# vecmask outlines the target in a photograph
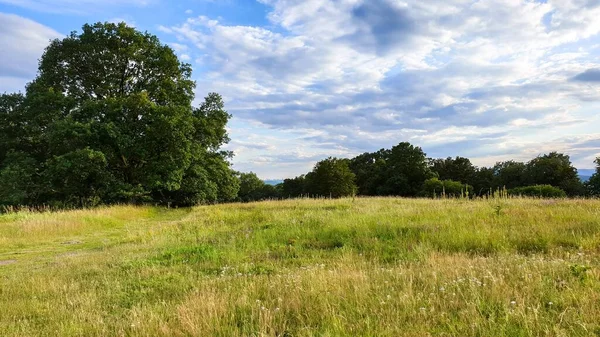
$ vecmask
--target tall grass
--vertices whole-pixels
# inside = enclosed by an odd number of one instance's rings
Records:
[[[0,265],[0,336],[446,336],[592,336],[600,333],[600,200],[551,200],[512,198],[431,200],[386,198],[355,198],[335,200],[295,200],[209,206],[175,210],[126,206],[53,213],[20,212],[0,215],[0,261],[12,261]]]

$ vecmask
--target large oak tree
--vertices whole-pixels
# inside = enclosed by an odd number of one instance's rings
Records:
[[[124,24],[99,23],[84,26],[81,33],[74,32],[64,39],[52,41],[41,58],[38,75],[27,87],[25,95],[1,95],[0,100],[0,204],[42,204],[79,205],[116,202],[146,201],[184,205],[234,199],[239,184],[228,162],[230,154],[219,149],[229,140],[225,128],[230,116],[225,110],[221,97],[214,93],[208,95],[199,107],[193,107],[195,82],[191,80],[191,66],[179,61],[171,48],[162,44],[155,36],[138,31]],[[21,174],[18,182],[12,178],[17,172]]]

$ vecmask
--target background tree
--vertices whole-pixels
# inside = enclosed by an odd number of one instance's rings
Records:
[[[519,196],[533,197],[546,198],[562,198],[567,197],[567,194],[561,189],[557,187],[549,185],[533,185],[529,186],[519,187],[508,190],[508,195]]]
[[[510,161],[498,162],[493,168],[494,177],[492,189],[502,188],[506,187],[508,189],[525,185],[525,176],[526,166],[524,163],[511,160]]]
[[[385,173],[388,157],[389,159],[390,150],[382,149],[373,153],[365,153],[351,159],[349,163],[350,168],[355,175],[355,179],[358,190],[358,194],[363,195],[378,195],[378,190],[385,182]]]
[[[402,142],[392,148],[389,153],[384,171],[385,182],[378,187],[378,195],[392,195],[409,197],[416,196],[422,189],[424,181],[436,175],[429,169],[427,159],[425,154],[420,147],[416,147],[407,142]]]
[[[266,185],[255,173],[252,172],[248,173],[240,173],[239,176],[240,184],[240,188],[238,194],[238,199],[244,202],[264,200],[272,197],[275,192],[273,186]]]
[[[588,181],[586,184],[586,187],[589,194],[593,196],[600,196],[600,157],[598,157],[595,161],[596,166],[596,171]]]
[[[331,197],[336,198],[353,195],[356,193],[357,188],[354,181],[355,177],[354,173],[349,168],[349,159],[330,158],[317,162],[314,168],[306,177],[306,186],[308,193],[318,196]]]
[[[454,158],[450,157],[443,159],[432,159],[430,162],[430,166],[432,171],[438,174],[440,180],[452,180],[464,183],[465,184],[473,184],[477,170],[468,158],[458,156]]]
[[[490,192],[490,191],[494,186],[494,169],[487,167],[481,167],[477,168],[473,178],[472,184],[475,195],[481,196],[486,194]]]
[[[473,195],[473,190],[472,186],[457,181],[449,180],[441,180],[437,178],[432,178],[425,181],[422,189],[421,196],[432,197],[439,197],[444,196],[453,198],[462,197],[468,197]]]
[[[306,186],[305,175],[301,175],[294,178],[289,179],[285,179],[281,185],[281,196],[284,198],[296,198],[301,196],[307,193]]]
[[[563,189],[569,196],[582,195],[585,191],[583,184],[579,178],[577,173],[577,169],[571,164],[569,156],[558,152],[552,152],[545,155],[536,157],[526,164],[525,179],[526,185],[549,185]]]

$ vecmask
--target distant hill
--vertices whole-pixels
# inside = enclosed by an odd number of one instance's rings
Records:
[[[578,174],[581,180],[585,182],[586,180],[587,182],[596,171],[595,169],[578,169]]]
[[[264,180],[265,184],[272,185],[274,186],[283,182],[283,180],[271,179],[269,180]]]

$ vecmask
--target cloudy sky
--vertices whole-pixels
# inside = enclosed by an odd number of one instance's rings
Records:
[[[509,159],[524,160],[552,151],[566,152],[578,168],[592,168],[594,159],[600,152],[600,0],[192,0],[0,0],[0,91],[19,91],[35,76],[38,59],[49,40],[79,29],[86,22],[123,21],[154,34],[174,49],[181,59],[192,64],[197,85],[197,102],[209,91],[221,92],[231,115],[229,149],[235,152],[235,169],[256,172],[262,178],[286,178],[307,172],[317,160],[330,156],[346,157],[390,147],[402,141],[408,141],[423,148],[429,157],[467,156],[477,165],[491,165],[497,161]]]

